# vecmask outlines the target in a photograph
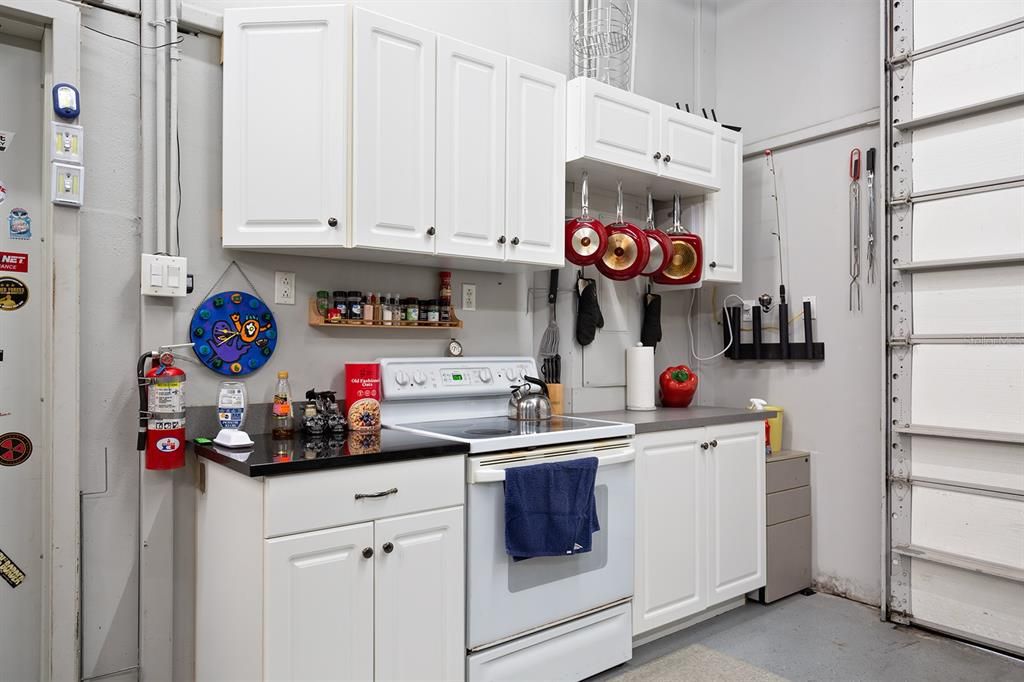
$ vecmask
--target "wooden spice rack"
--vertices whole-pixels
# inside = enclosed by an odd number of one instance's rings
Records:
[[[347,320],[336,323],[328,323],[318,311],[315,298],[309,300],[308,319],[309,325],[313,327],[354,329],[355,328],[393,330],[440,329],[463,328],[463,321],[457,318],[454,308],[450,308],[450,322],[419,322],[415,323],[402,321],[397,321],[387,324],[381,321]]]

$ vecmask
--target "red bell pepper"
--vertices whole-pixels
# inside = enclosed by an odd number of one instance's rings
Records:
[[[665,369],[659,377],[662,405],[666,407],[686,407],[690,405],[698,385],[698,377],[687,365],[680,365]]]

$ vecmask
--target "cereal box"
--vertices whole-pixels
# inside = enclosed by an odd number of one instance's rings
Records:
[[[376,430],[381,428],[380,407],[381,388],[380,383],[380,366],[376,363],[345,363],[346,387],[346,403],[349,428],[356,431]]]

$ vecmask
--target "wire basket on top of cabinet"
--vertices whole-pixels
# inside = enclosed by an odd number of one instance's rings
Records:
[[[631,0],[575,0],[573,13],[570,18],[570,37],[572,49],[572,59],[571,72],[574,77],[588,77],[628,91],[631,83],[632,52],[634,37],[634,24]]]

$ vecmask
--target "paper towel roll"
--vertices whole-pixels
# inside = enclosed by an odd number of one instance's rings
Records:
[[[626,410],[647,411],[656,409],[655,396],[654,348],[639,345],[626,349]]]

